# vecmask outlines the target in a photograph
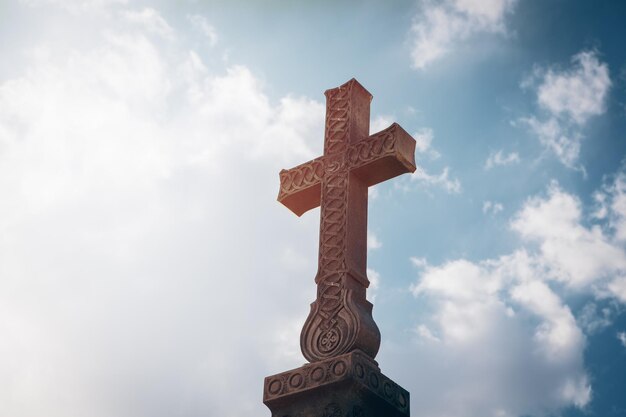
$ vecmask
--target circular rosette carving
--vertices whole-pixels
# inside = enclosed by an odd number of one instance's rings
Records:
[[[340,355],[351,350],[355,344],[357,332],[359,326],[358,319],[345,303],[345,289],[341,297],[334,304],[336,308],[332,311],[327,311],[328,305],[319,300],[312,304],[312,309],[302,331],[301,338],[301,346],[302,352],[306,359],[312,362]]]
[[[311,305],[311,311],[306,321],[301,334],[301,350],[307,361],[314,362],[338,356],[351,351],[357,348],[374,359],[380,345],[380,334],[371,314],[371,304],[366,301],[357,301],[352,290],[340,289],[337,297],[326,298],[322,290],[319,299]]]
[[[336,349],[337,345],[341,342],[342,336],[339,326],[335,325],[320,333],[317,342],[317,346],[320,352],[326,353],[331,352]]]

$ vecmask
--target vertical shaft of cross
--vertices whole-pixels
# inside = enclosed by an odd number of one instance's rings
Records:
[[[311,361],[323,359],[354,348],[359,348],[374,357],[379,347],[380,334],[371,316],[371,305],[364,297],[369,282],[366,276],[367,210],[367,184],[353,173],[348,156],[350,147],[366,139],[369,134],[369,109],[372,96],[358,83],[350,82],[340,87],[326,91],[327,105],[324,152],[325,174],[321,182],[321,211],[318,273],[316,277],[317,289],[317,299],[301,334],[301,347],[304,355]]]
[[[348,147],[367,138],[369,133],[370,102],[372,97],[364,88],[355,83],[349,86],[344,86],[326,91],[327,103],[325,133],[324,156],[329,161],[327,174],[322,182],[318,277],[317,282],[328,274],[340,271],[351,272],[361,278],[366,278],[367,207],[367,185],[352,173],[350,165],[347,160]],[[360,279],[365,284],[366,279]]]
[[[372,317],[372,305],[366,299],[366,288],[370,285],[366,273],[367,243],[367,194],[368,187],[415,169],[414,155],[415,140],[397,124],[373,135],[369,136],[369,119],[371,94],[353,79],[339,87],[326,91],[327,102],[324,147],[324,155],[291,169],[280,171],[281,183],[278,200],[298,215],[321,205],[318,271],[315,280],[317,284],[317,298],[311,305],[311,310],[301,333],[301,349],[306,359],[313,363],[357,350],[374,359],[380,344],[380,333]]]

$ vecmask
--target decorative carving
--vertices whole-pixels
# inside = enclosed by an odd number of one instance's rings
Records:
[[[319,184],[322,180],[324,173],[324,165],[323,156],[289,170],[285,170],[281,171],[280,176],[281,183],[280,187],[279,200],[287,195]]]
[[[305,365],[299,368],[279,374],[267,377],[264,386],[264,402],[269,403],[296,394],[337,383],[349,379],[356,381],[371,392],[396,408],[408,415],[409,405],[409,393],[380,372],[376,363],[361,351],[354,351],[341,356]],[[353,409],[353,416],[360,415]]]
[[[306,359],[313,363],[358,349],[374,358],[380,345],[380,335],[371,315],[372,305],[365,299],[365,290],[369,284],[366,273],[367,201],[367,186],[415,170],[414,155],[415,141],[397,124],[368,137],[370,94],[353,78],[343,86],[326,91],[327,103],[324,150],[323,156],[280,173],[281,184],[278,199],[298,215],[316,206],[321,206],[318,270],[316,278],[317,296],[301,332],[301,349]],[[359,175],[352,175],[358,169]]]
[[[348,362],[344,359],[336,358],[323,362],[318,362],[314,365],[305,365],[304,367],[266,378],[264,397],[271,398],[320,386],[335,381],[344,376],[349,368]]]
[[[324,155],[340,154],[344,153],[349,140],[349,121],[352,101],[351,96],[355,84],[352,80],[338,88],[326,91],[327,103],[327,111],[325,127],[325,136]]]
[[[302,333],[301,344],[305,357],[310,360],[316,360],[337,355],[346,352],[354,342],[356,335],[356,322],[355,313],[349,309],[348,305],[345,301],[348,291],[344,286],[347,267],[345,258],[347,239],[346,221],[348,201],[347,191],[348,185],[348,170],[338,167],[334,170],[329,169],[322,185],[320,238],[318,275],[316,280],[318,284],[317,299],[306,322]]]
[[[349,164],[352,168],[356,168],[374,160],[379,159],[385,156],[389,156],[395,154],[395,135],[399,126],[394,123],[388,128],[371,136],[368,140],[362,141],[350,147],[347,152],[347,159]]]

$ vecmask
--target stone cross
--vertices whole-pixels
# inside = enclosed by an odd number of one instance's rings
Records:
[[[318,271],[315,280],[317,284],[317,298],[311,305],[311,310],[302,330],[300,342],[302,353],[309,362],[316,362],[357,350],[361,351],[373,359],[377,354],[380,344],[380,333],[372,317],[372,304],[366,300],[366,289],[370,283],[366,275],[368,187],[416,169],[414,160],[415,140],[396,123],[376,134],[369,136],[370,104],[372,95],[354,78],[341,86],[324,92],[327,100],[324,147],[324,155],[291,169],[280,171],[280,188],[278,200],[299,216],[311,209],[321,205]]]

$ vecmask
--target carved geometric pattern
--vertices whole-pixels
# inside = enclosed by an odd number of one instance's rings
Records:
[[[401,411],[408,413],[410,405],[408,392],[380,372],[377,365],[364,354],[358,351],[353,351],[345,355],[306,365],[302,367],[265,378],[263,400],[265,402],[270,402],[284,397],[336,383],[349,379],[355,380],[375,394]]]
[[[345,300],[347,294],[343,284],[347,273],[346,257],[349,167],[345,162],[349,139],[350,94],[353,87],[352,82],[347,88],[331,90],[327,97],[327,113],[325,131],[325,154],[328,158],[325,168],[325,175],[322,183],[318,273],[316,280],[318,287],[316,304],[305,324],[301,336],[302,346],[306,348],[306,356],[312,359],[319,359],[339,355],[349,350],[356,336],[355,312],[347,311],[349,307]]]
[[[344,153],[348,143],[349,133],[349,119],[351,108],[350,94],[355,83],[349,83],[345,88],[341,88],[329,91],[327,98],[327,114],[325,128],[325,136],[324,155],[340,154]]]
[[[338,380],[344,376],[349,367],[348,362],[345,358],[334,358],[329,360],[307,365],[297,369],[265,378],[264,399],[271,399],[293,393],[327,384]]]
[[[278,200],[282,199],[286,195],[308,188],[321,182],[324,175],[324,157],[320,157],[318,158],[298,166],[289,170],[283,170],[280,174],[280,190]]]
[[[395,154],[396,138],[395,132],[399,127],[396,123],[388,128],[371,136],[368,140],[359,142],[348,147],[346,161],[344,162],[342,158],[322,156],[288,170],[283,170],[280,174],[280,189],[278,199],[281,200],[286,196],[293,193],[313,186],[319,184],[323,181],[326,170],[339,170],[343,165],[348,170],[354,169],[385,156],[390,156]]]
[[[352,168],[356,168],[370,162],[395,153],[395,134],[396,130],[399,126],[395,123],[388,128],[371,136],[367,141],[362,141],[350,147],[347,152],[347,161],[351,169]]]

